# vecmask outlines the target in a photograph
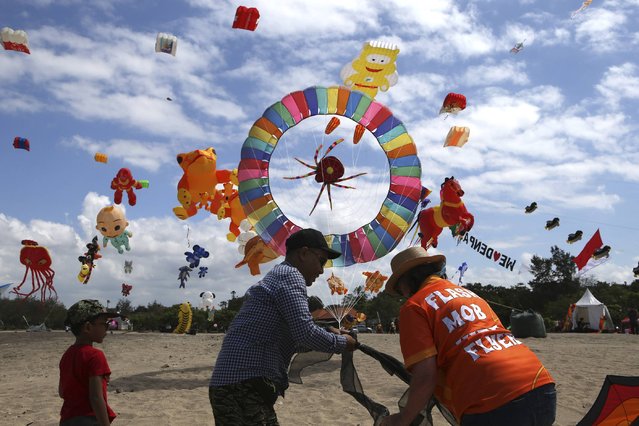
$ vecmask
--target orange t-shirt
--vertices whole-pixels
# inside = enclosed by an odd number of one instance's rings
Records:
[[[406,367],[410,370],[413,365],[429,357],[436,356],[438,372],[435,396],[460,420],[463,414],[488,412],[535,388],[554,381],[534,353],[505,329],[487,302],[472,292],[441,278],[430,276],[419,291],[405,302],[400,311],[400,343]]]

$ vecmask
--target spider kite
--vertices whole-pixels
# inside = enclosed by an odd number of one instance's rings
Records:
[[[322,149],[323,145],[319,145],[315,152],[314,159],[315,164],[314,166],[303,161],[296,157],[295,160],[307,167],[314,170],[306,174],[294,177],[284,177],[284,179],[293,180],[315,175],[315,180],[322,185],[309,216],[313,213],[325,188],[326,188],[330,207],[332,211],[331,185],[348,189],[355,189],[354,187],[340,184],[338,183],[364,175],[365,171],[348,177],[343,177],[345,169],[341,161],[336,156],[327,156],[331,150],[335,148],[338,144],[344,141],[342,137],[330,145],[322,157],[318,160],[319,151]]]

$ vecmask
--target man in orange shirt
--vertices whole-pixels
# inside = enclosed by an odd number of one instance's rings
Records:
[[[408,298],[400,310],[400,343],[405,365],[412,375],[407,403],[400,413],[384,418],[381,425],[408,425],[427,404],[433,395],[448,408],[462,426],[488,425],[549,426],[553,424],[556,412],[556,393],[553,379],[532,351],[505,329],[487,302],[472,292],[445,279],[445,257],[441,255],[429,256],[424,248],[417,246],[400,252],[391,261],[392,274],[386,285],[385,292]]]

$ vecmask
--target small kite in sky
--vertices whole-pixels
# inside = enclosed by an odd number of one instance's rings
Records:
[[[179,272],[178,279],[180,281],[180,285],[179,288],[185,288],[185,285],[188,280],[190,273],[193,270],[188,266],[183,266],[179,268]]]
[[[583,11],[591,5],[592,1],[593,0],[584,0],[582,4],[578,9],[571,13],[571,19],[572,19],[577,15]]]
[[[133,265],[133,261],[131,260],[125,260],[124,263],[124,271],[127,275],[128,274],[132,273]]]
[[[208,272],[208,267],[199,266],[198,277],[200,278],[204,278]]]
[[[340,120],[336,117],[332,117],[329,122],[326,126],[325,130],[325,134],[329,134],[333,132],[340,124]]]
[[[550,230],[551,230],[560,225],[560,219],[557,217],[556,217],[551,220],[546,221],[545,229]]]
[[[20,137],[15,137],[13,143],[13,147],[16,149],[23,149],[29,151],[30,151],[30,143],[28,139]]]
[[[396,84],[398,80],[398,76],[396,64],[396,58],[400,51],[397,46],[389,43],[377,42],[366,42],[359,56],[343,67],[340,73],[340,77],[343,81],[344,85],[350,88],[364,93],[374,99],[380,89],[383,93]]]
[[[259,10],[255,7],[251,7],[239,6],[236,10],[235,16],[233,21],[232,28],[253,31],[257,28],[258,23],[260,16]]]
[[[94,156],[94,160],[97,162],[106,163],[108,162],[108,155],[103,153],[97,152]]]
[[[524,40],[515,44],[513,48],[510,49],[510,52],[514,54],[516,54],[520,52],[524,47],[524,42],[526,41],[524,38]]]
[[[530,205],[525,207],[525,213],[528,214],[533,213],[537,208],[537,204],[536,202],[532,202]]]
[[[133,206],[136,204],[137,200],[136,194],[134,193],[134,189],[140,189],[144,187],[141,182],[134,179],[129,168],[121,168],[111,183],[111,189],[115,190],[114,197],[114,204],[121,204],[124,191],[127,194],[129,206]]]
[[[439,114],[445,113],[452,114],[457,114],[466,108],[466,97],[462,94],[452,93],[448,93],[444,100],[441,108],[440,109]]]
[[[377,270],[373,272],[366,271],[361,273],[367,277],[365,281],[365,291],[368,291],[372,293],[378,293],[381,289],[385,282],[388,278],[388,276],[382,275],[380,271]]]
[[[598,249],[593,252],[592,257],[594,259],[600,259],[604,257],[609,257],[609,255],[611,248],[608,244]]]
[[[186,261],[189,262],[189,267],[194,268],[199,267],[200,261],[203,258],[208,258],[210,254],[206,249],[196,244],[193,247],[193,252],[184,252],[186,257]]]
[[[133,287],[132,285],[128,285],[124,283],[122,283],[122,287],[121,290],[122,296],[126,297],[130,295],[130,291],[131,291]]]
[[[581,230],[578,230],[574,233],[569,234],[568,238],[567,239],[567,243],[572,244],[582,239],[583,233]]]
[[[163,33],[158,33],[156,38],[155,51],[170,54],[174,57],[176,55],[177,43],[177,37],[171,34]]]
[[[26,32],[21,30],[14,30],[8,27],[5,27],[0,30],[0,35],[4,49],[7,50],[12,50],[30,54],[30,51],[28,45],[28,38]]]
[[[452,126],[447,136],[443,146],[446,147],[452,146],[461,148],[468,142],[470,130],[468,127]]]
[[[327,279],[328,284],[332,295],[336,293],[339,295],[344,295],[348,293],[348,290],[343,280],[332,273],[330,278]]]

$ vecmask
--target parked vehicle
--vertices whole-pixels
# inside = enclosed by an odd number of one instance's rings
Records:
[[[373,333],[373,332],[372,328],[368,327],[364,324],[358,324],[352,328],[351,331],[354,331],[358,333]]]

